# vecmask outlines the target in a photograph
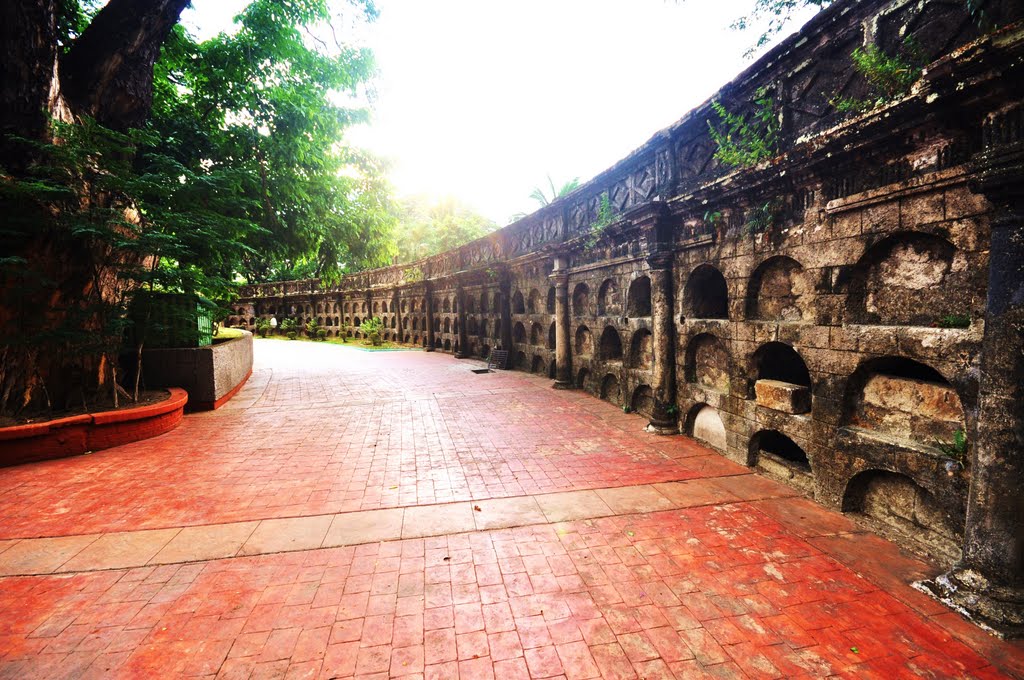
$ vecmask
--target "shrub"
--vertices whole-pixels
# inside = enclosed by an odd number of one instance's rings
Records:
[[[379,317],[374,317],[365,320],[361,323],[360,328],[361,332],[369,338],[372,345],[377,346],[382,345],[381,336],[381,331],[383,328],[383,323]]]
[[[316,338],[322,341],[326,339],[327,334],[327,330],[323,328],[318,328],[316,331]]]
[[[298,335],[298,332],[294,330],[290,330],[286,332],[286,335],[289,340],[296,340]]]

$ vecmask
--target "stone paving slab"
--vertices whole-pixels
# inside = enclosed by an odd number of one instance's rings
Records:
[[[644,418],[582,393],[553,390],[549,379],[518,372],[471,373],[472,364],[438,353],[407,352],[378,354],[350,351],[334,345],[304,343],[300,348],[278,341],[256,341],[254,375],[224,410],[191,415],[175,430],[155,438],[80,457],[0,469],[0,539],[167,528],[500,498],[681,480],[748,472],[704,446],[683,437],[665,438],[643,432]]]
[[[911,589],[902,584],[889,593],[748,502],[541,525],[203,562],[66,575],[0,578],[0,678],[105,677],[422,677],[426,678],[525,677],[781,677],[790,678],[1001,677],[1024,673],[1022,646],[987,638],[945,613],[930,617],[900,600]],[[879,561],[868,533],[842,535],[861,560]]]

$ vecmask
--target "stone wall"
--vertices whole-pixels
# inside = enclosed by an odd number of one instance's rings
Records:
[[[862,513],[948,564],[995,527],[1018,542],[1021,514],[993,523],[995,491],[1024,481],[980,466],[987,434],[985,399],[1014,403],[1013,380],[989,381],[982,370],[982,357],[1020,372],[1021,340],[1000,317],[1017,294],[989,288],[996,273],[1012,287],[1024,278],[1018,269],[990,269],[994,223],[1021,229],[1014,215],[1024,183],[1024,128],[1021,6],[1010,1],[984,3],[986,16],[1005,27],[984,36],[961,2],[837,2],[715,94],[731,111],[748,111],[755,91],[766,87],[776,102],[781,131],[780,154],[752,168],[732,169],[717,162],[707,123],[717,118],[705,103],[610,169],[561,200],[487,237],[427,260],[349,276],[333,288],[307,281],[245,287],[232,323],[251,326],[261,316],[316,318],[336,333],[358,333],[358,322],[370,314],[383,317],[390,338],[461,356],[484,357],[492,347],[509,348],[513,368],[551,376],[559,388],[577,388],[649,417],[652,432],[683,432],[710,444],[726,456],[792,484],[828,506]],[[931,62],[908,95],[862,114],[841,114],[829,102],[837,96],[866,97],[868,88],[849,58],[856,47],[873,43],[892,55],[909,35]],[[1024,443],[1024,417],[1006,407],[988,409],[1006,434],[992,441]],[[967,436],[968,454],[949,452],[958,429]],[[603,205],[614,212],[611,225],[600,219]],[[997,292],[1007,301],[995,310],[990,301]]]

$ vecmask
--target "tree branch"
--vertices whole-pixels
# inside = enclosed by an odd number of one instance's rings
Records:
[[[153,66],[160,53],[160,48],[190,0],[111,0],[94,19],[61,60],[60,69],[62,93],[75,115],[89,115],[105,126],[120,130],[141,126],[145,121],[152,105]]]

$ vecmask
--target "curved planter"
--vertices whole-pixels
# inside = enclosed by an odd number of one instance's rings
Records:
[[[194,348],[167,348],[143,350],[143,374],[147,386],[177,386],[185,389],[189,395],[188,410],[193,411],[218,409],[240,390],[252,373],[253,359],[253,335],[243,331],[243,336],[213,345]]]
[[[169,387],[170,397],[164,401],[135,408],[79,415],[50,421],[0,428],[0,467],[29,462],[74,456],[153,437],[173,429],[181,421],[188,396],[184,389]]]

